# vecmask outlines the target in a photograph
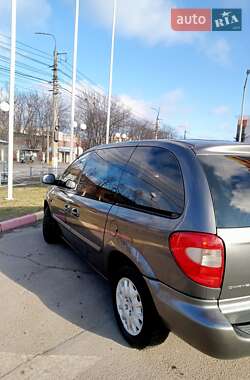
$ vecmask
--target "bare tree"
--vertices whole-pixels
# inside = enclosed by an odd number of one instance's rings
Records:
[[[86,143],[84,147],[86,148],[101,144],[105,142],[107,111],[107,97],[103,94],[88,90],[84,90],[80,96],[80,98],[77,103],[77,120],[79,124],[81,121],[85,123],[87,128],[84,138]],[[111,111],[110,136],[110,141],[112,141],[117,132],[124,133],[127,135],[129,140],[138,140],[153,139],[155,136],[154,125],[152,121],[140,119],[134,115],[127,107],[118,100],[120,99],[113,98],[112,102]],[[160,138],[169,139],[177,136],[176,132],[171,126],[163,125],[160,129],[158,136]]]
[[[31,149],[40,149],[45,153],[47,142],[47,131],[51,132],[52,120],[52,98],[50,94],[40,94],[36,91],[20,92],[16,94],[15,103],[15,132],[25,136],[25,145]],[[103,94],[90,89],[85,89],[77,99],[76,121],[79,123],[76,132],[78,143],[84,150],[90,147],[101,144],[105,142],[107,114],[107,97]],[[138,140],[153,139],[155,134],[152,121],[140,119],[133,114],[119,99],[113,98],[111,108],[110,135],[110,141],[114,140],[115,134],[119,132],[127,135],[129,140]],[[69,108],[71,107],[64,97],[60,96],[59,101],[59,127],[61,131],[69,131],[70,121]],[[6,139],[8,131],[8,114],[0,111],[0,139]],[[159,138],[172,138],[176,137],[176,133],[174,129],[167,125],[163,125],[158,134]],[[84,133],[80,130],[79,126],[81,122],[85,123],[87,128]],[[0,100],[3,97],[0,91]]]
[[[41,94],[35,91],[30,91],[29,93],[25,92],[17,93],[15,101],[15,132],[19,133],[25,136],[25,143],[28,148],[33,149],[41,148],[45,152],[47,141],[46,137],[48,131],[51,132],[52,120],[52,100],[51,95]],[[69,127],[69,108],[61,97],[59,100],[59,125],[63,130]]]
[[[97,93],[84,91],[78,101],[77,106],[77,115],[78,121],[81,121],[85,123],[87,128],[86,133],[87,147],[98,145],[104,143],[105,139],[106,131],[107,107],[107,96]],[[110,141],[113,138],[115,133],[122,131],[126,129],[130,119],[130,111],[124,107],[123,108],[118,101],[112,100],[111,111],[110,134]]]

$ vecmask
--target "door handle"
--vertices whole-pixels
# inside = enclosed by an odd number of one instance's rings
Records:
[[[66,204],[64,206],[64,212],[68,212],[70,209],[70,205]]]
[[[71,210],[71,214],[74,216],[79,217],[80,216],[80,212],[78,208],[72,208]]]

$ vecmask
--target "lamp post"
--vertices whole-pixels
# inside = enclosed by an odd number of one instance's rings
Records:
[[[74,39],[74,46],[73,57],[72,78],[72,85],[71,106],[71,128],[70,149],[70,160],[73,161],[74,157],[74,139],[75,109],[75,99],[76,85],[77,65],[77,61],[78,39],[78,34],[79,12],[79,0],[76,0],[75,5],[75,18]]]
[[[0,103],[0,110],[3,112],[9,112],[10,107],[8,103],[4,101]]]
[[[15,86],[15,74],[16,52],[16,0],[12,0],[11,13],[11,49],[10,70],[10,74],[9,97],[9,127],[8,150],[8,193],[7,200],[13,200],[13,159],[14,137],[14,108]]]
[[[245,96],[247,83],[249,74],[250,74],[250,70],[248,69],[246,72],[246,78],[244,83],[243,92],[241,108],[240,124],[239,133],[238,141],[241,142],[242,142],[243,126],[244,113],[245,103]]]
[[[117,0],[114,0],[113,15],[112,37],[111,52],[110,65],[109,84],[108,103],[107,117],[106,134],[106,144],[110,143],[109,142],[110,121],[111,115],[111,109],[112,93],[113,73],[114,52],[115,42],[116,21],[117,15]]]
[[[53,114],[52,137],[52,165],[53,169],[57,170],[58,164],[58,151],[57,140],[58,120],[58,95],[59,91],[58,80],[58,57],[59,53],[57,51],[56,39],[54,35],[50,33],[38,32],[34,34],[49,36],[54,40],[53,63],[53,82],[52,80],[53,86],[52,92],[53,96]],[[47,163],[49,163],[49,145],[50,141],[49,136],[49,129],[47,132]]]

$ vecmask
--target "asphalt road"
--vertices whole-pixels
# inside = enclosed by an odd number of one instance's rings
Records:
[[[75,379],[199,379],[250,379],[250,358],[232,361],[221,361],[210,358],[200,353],[172,334],[164,344],[141,351],[129,348],[119,333],[114,320],[108,283],[96,274],[69,249],[65,245],[50,246],[44,243],[41,233],[41,226],[37,225],[0,236],[0,379],[70,380]]]

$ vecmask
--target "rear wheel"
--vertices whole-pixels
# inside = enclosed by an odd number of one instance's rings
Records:
[[[54,219],[52,218],[49,207],[47,207],[44,212],[43,225],[43,236],[45,241],[49,244],[55,244],[59,242],[60,238],[60,230],[58,225]]]
[[[166,339],[168,332],[157,313],[149,291],[145,283],[143,278],[137,270],[129,266],[120,268],[112,283],[114,312],[119,327],[124,337],[131,346],[141,349],[150,344],[157,344],[161,343]]]

